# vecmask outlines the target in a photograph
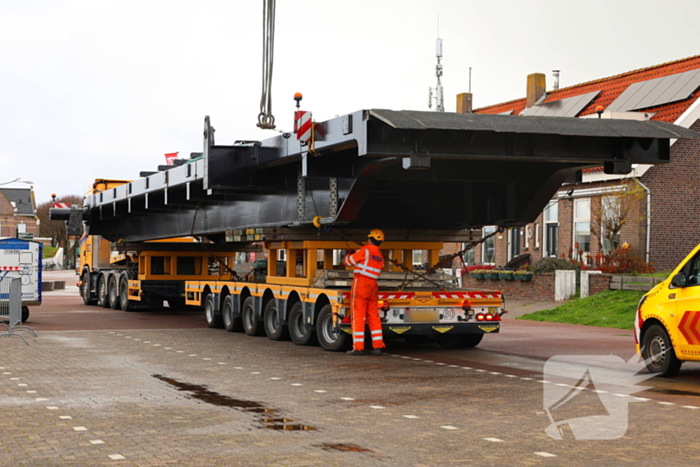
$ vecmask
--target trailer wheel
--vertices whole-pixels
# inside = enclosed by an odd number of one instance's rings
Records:
[[[246,334],[250,336],[259,336],[263,335],[264,331],[263,327],[260,322],[255,317],[254,301],[253,297],[248,297],[244,302],[242,312],[242,319],[243,329]]]
[[[21,319],[22,323],[27,322],[30,314],[29,309],[27,306],[22,306],[21,311]]]
[[[98,296],[98,305],[104,308],[109,308],[109,302],[107,286],[107,278],[105,274],[100,274],[98,280],[97,294]]]
[[[338,327],[334,330],[333,325],[332,307],[327,304],[321,310],[318,315],[316,332],[319,343],[324,350],[331,351],[341,351],[348,350],[351,346],[351,336],[344,332]]]
[[[644,335],[642,345],[642,356],[644,359],[648,370],[653,373],[660,373],[661,376],[674,376],[680,369],[682,362],[677,358],[668,334],[661,325],[656,324],[649,327]]]
[[[109,307],[114,310],[120,309],[121,307],[119,300],[119,293],[117,276],[113,274],[109,277],[108,286],[108,297]]]
[[[91,296],[91,282],[90,273],[86,271],[82,276],[81,281],[81,285],[80,290],[83,301],[85,305],[95,305],[98,301]]]
[[[298,345],[315,345],[317,342],[317,338],[311,326],[305,323],[303,313],[303,307],[301,302],[297,302],[292,307],[289,313],[288,324],[290,336],[293,342]]]
[[[243,330],[242,319],[239,317],[233,318],[234,302],[234,298],[232,295],[228,295],[225,299],[223,304],[222,311],[223,324],[225,329],[229,332],[242,332]]]
[[[264,330],[269,339],[276,341],[283,340],[288,340],[289,336],[288,329],[280,322],[276,300],[272,299],[268,301],[265,307],[263,318]]]
[[[207,323],[210,328],[222,328],[223,326],[222,319],[221,315],[216,313],[215,302],[213,294],[209,293],[206,298],[204,305],[205,316]]]
[[[480,343],[483,337],[483,334],[448,334],[437,336],[436,340],[439,346],[446,349],[467,348],[474,347]]]
[[[119,280],[119,298],[120,306],[123,311],[134,311],[136,303],[132,300],[128,300],[128,274],[123,272]]]

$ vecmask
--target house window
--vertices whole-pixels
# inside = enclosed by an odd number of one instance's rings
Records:
[[[574,249],[578,244],[578,248],[585,258],[590,251],[590,198],[583,198],[574,200]],[[575,252],[575,255],[579,260],[584,258],[578,258],[578,252]]]
[[[551,201],[545,209],[544,214],[544,237],[545,250],[544,255],[546,257],[556,257],[557,255],[558,219],[558,201]]]
[[[509,230],[509,259],[513,259],[520,254],[521,238],[521,231],[519,227],[517,228],[513,228]]]
[[[495,240],[494,235],[486,240],[482,244],[482,264],[495,264]],[[496,230],[496,226],[489,226],[483,228],[483,237],[493,234]]]

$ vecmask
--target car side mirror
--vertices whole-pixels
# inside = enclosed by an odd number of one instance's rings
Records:
[[[681,273],[677,273],[673,278],[671,284],[676,287],[685,287],[687,284],[687,280],[685,274]]]

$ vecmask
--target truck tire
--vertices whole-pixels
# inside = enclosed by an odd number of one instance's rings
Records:
[[[134,301],[128,299],[128,274],[125,272],[121,274],[119,281],[119,303],[122,310],[127,312],[134,311],[137,303]]]
[[[480,343],[483,337],[483,334],[449,334],[437,336],[436,340],[439,346],[446,349],[469,348],[474,347]]]
[[[81,296],[85,305],[95,305],[98,301],[92,297],[91,290],[91,286],[90,273],[86,271],[83,274],[81,280],[81,285],[80,290]]]
[[[119,299],[118,279],[115,273],[109,276],[108,285],[108,297],[109,307],[114,310],[120,309],[121,307]]]
[[[263,318],[264,330],[269,339],[276,341],[289,339],[289,335],[287,327],[280,322],[277,304],[277,302],[274,298],[268,301],[265,307]]]
[[[658,373],[662,376],[673,376],[679,372],[682,362],[677,358],[670,339],[665,329],[661,325],[655,324],[648,328],[644,335],[642,343],[642,354],[648,370],[652,373]]]
[[[22,323],[23,323],[27,322],[30,314],[29,308],[26,306],[22,306],[21,311],[21,319]]]
[[[208,325],[211,328],[222,328],[223,324],[221,314],[217,313],[215,305],[214,295],[210,293],[206,296],[204,306],[205,317]]]
[[[104,274],[100,274],[98,278],[97,294],[98,298],[98,305],[104,308],[108,308],[109,306],[108,290],[107,281],[107,276]]]
[[[322,348],[327,351],[342,351],[350,349],[351,345],[351,336],[338,328],[334,330],[333,327],[332,307],[328,303],[320,311],[317,319],[316,330],[317,338]]]
[[[306,324],[304,318],[303,307],[301,302],[297,302],[292,307],[289,313],[288,321],[288,325],[290,337],[295,344],[300,345],[315,345],[317,342],[317,338],[316,334],[310,325]]]
[[[253,297],[248,297],[244,302],[241,315],[244,332],[250,336],[259,336],[263,335],[264,331],[262,323],[256,319],[255,314],[254,301]]]
[[[233,318],[234,304],[234,296],[228,295],[224,300],[222,308],[222,316],[224,328],[229,332],[243,332],[242,318],[238,317]]]

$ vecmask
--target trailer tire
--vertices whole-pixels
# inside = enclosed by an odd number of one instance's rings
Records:
[[[137,302],[128,299],[128,275],[125,271],[120,277],[119,282],[119,300],[120,306],[123,311],[134,311]]]
[[[118,280],[116,275],[112,274],[109,278],[108,283],[108,297],[109,307],[114,310],[121,309],[119,298]]]
[[[483,337],[483,334],[449,334],[437,336],[436,340],[439,346],[446,349],[469,348],[474,347],[480,343]]]
[[[205,316],[207,323],[210,328],[223,328],[223,323],[221,315],[216,313],[214,295],[210,293],[206,296],[204,304],[204,308]]]
[[[350,349],[351,345],[351,336],[338,328],[334,332],[333,327],[333,318],[331,305],[327,304],[321,310],[318,315],[316,329],[317,338],[322,348],[327,351],[342,351]]]
[[[22,306],[21,311],[21,322],[23,323],[27,322],[30,314],[29,308],[26,306]]]
[[[91,296],[91,280],[90,273],[87,271],[83,273],[81,280],[81,285],[80,290],[81,296],[85,305],[95,305],[97,302],[97,300]]]
[[[264,330],[261,322],[256,319],[255,314],[254,301],[253,297],[248,297],[244,302],[242,309],[242,319],[243,329],[246,334],[250,336],[263,336]]]
[[[285,340],[289,340],[289,333],[287,327],[280,322],[276,300],[272,299],[271,298],[266,305],[263,315],[264,330],[269,339],[276,341]]]
[[[108,290],[107,283],[107,276],[104,274],[100,274],[98,278],[97,292],[98,300],[98,305],[104,308],[108,308],[109,306]]]
[[[672,376],[678,373],[683,362],[677,358],[670,339],[665,329],[660,325],[654,324],[645,331],[642,341],[642,356],[646,363],[647,369],[652,373],[658,373],[662,376]]]
[[[315,345],[317,342],[317,338],[316,334],[310,325],[307,325],[304,320],[303,306],[301,302],[297,302],[292,307],[289,313],[288,321],[288,325],[290,336],[293,342],[298,345]]]
[[[222,316],[224,328],[229,332],[243,332],[242,318],[238,317],[233,318],[234,304],[234,296],[228,295],[224,300],[222,311]]]

